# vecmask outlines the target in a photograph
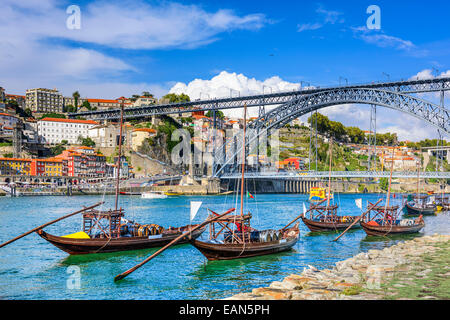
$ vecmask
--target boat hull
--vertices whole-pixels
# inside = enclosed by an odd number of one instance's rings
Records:
[[[284,231],[288,234],[293,231],[293,234],[283,239],[269,242],[252,242],[243,244],[241,243],[214,243],[191,239],[191,244],[196,248],[210,261],[219,260],[228,260],[253,257],[278,253],[290,250],[297,242],[299,237],[298,226],[297,228]]]
[[[406,214],[409,216],[431,215],[435,215],[436,208],[435,207],[425,208],[420,208],[414,207],[406,203],[404,207],[405,214]]]
[[[346,229],[355,221],[344,222],[334,223],[318,221],[311,220],[305,217],[302,217],[301,219],[311,232],[337,231]],[[350,229],[355,229],[360,228],[360,224],[356,224]]]
[[[78,239],[68,238],[52,235],[47,233],[41,229],[37,231],[40,236],[58,248],[72,255],[115,252],[135,250],[146,249],[156,247],[161,247],[169,243],[184,232],[188,231],[188,226],[180,228],[180,229],[185,231],[164,234],[159,238],[137,237],[104,238],[98,239]],[[182,240],[178,244],[188,243],[190,240],[198,238],[205,230],[206,226],[197,230],[193,231],[191,235],[188,235]]]
[[[381,236],[392,235],[409,234],[418,232],[425,226],[424,222],[419,223],[412,226],[375,226],[369,225],[364,222],[360,222],[361,225],[367,235],[372,236]]]

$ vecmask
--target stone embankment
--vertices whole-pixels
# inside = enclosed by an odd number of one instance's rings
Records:
[[[226,299],[233,300],[367,300],[392,299],[450,299],[450,235],[437,235],[417,237],[413,240],[402,242],[382,250],[370,250],[338,263],[331,269],[320,270],[310,265],[299,275],[293,274],[280,281],[272,282],[269,287],[265,287],[253,289],[251,293],[241,293]]]

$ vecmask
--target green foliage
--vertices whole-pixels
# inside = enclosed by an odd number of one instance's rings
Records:
[[[2,155],[4,156],[2,157],[8,158],[12,158],[13,157],[13,153],[6,153]]]
[[[27,107],[24,111],[25,115],[29,117],[32,117],[32,110],[28,108]]]
[[[75,111],[73,112],[77,112],[78,104],[78,100],[80,97],[81,96],[79,92],[77,91],[75,91],[72,95],[73,99],[74,97],[75,105]]]
[[[143,91],[142,94],[143,97],[154,97],[154,95],[147,91]]]
[[[91,147],[95,147],[95,143],[90,137],[84,138],[81,136],[79,136],[77,140],[81,143],[82,146]]]
[[[354,143],[358,144],[366,142],[365,141],[365,135],[363,131],[359,128],[357,127],[347,127],[346,130],[346,132],[349,137],[351,142]]]
[[[56,146],[51,147],[51,152],[53,156],[59,155],[60,154],[65,150],[65,146],[61,144],[57,144]]]
[[[43,114],[40,118],[41,119],[48,117],[49,118],[60,118],[64,119],[67,117],[63,114],[55,113],[45,113],[47,114]]]
[[[183,93],[182,93],[178,95],[173,93],[166,94],[168,95],[163,96],[163,99],[167,99],[171,103],[189,102],[190,101],[190,97],[187,95]]]
[[[389,179],[387,178],[380,178],[379,181],[379,185],[381,190],[388,191],[389,185]]]
[[[7,142],[2,142],[0,143],[0,147],[11,146],[13,145],[13,143],[9,141],[5,141]]]
[[[220,119],[224,119],[224,117],[225,117],[223,112],[221,111],[216,111],[216,118]],[[213,111],[209,110],[206,114],[206,116],[212,118],[213,116]]]

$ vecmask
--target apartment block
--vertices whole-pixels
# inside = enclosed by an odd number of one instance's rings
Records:
[[[49,112],[61,113],[63,110],[63,97],[57,89],[35,88],[37,89],[30,89],[26,90],[26,108],[29,108],[32,112],[43,113],[51,113]]]
[[[98,125],[96,121],[89,120],[63,119],[59,118],[44,118],[39,120],[37,126],[38,135],[44,139],[46,143],[53,144],[60,143],[64,140],[68,141],[68,143],[73,144],[78,143],[78,137],[82,137],[85,138],[89,136],[88,133],[91,128]]]

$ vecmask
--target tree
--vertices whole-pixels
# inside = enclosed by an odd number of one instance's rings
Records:
[[[80,93],[77,91],[75,91],[72,95],[74,99],[75,105],[75,111],[73,112],[76,112],[78,108],[78,100],[80,97]]]
[[[224,119],[224,117],[225,117],[223,112],[219,110],[220,111],[216,111],[216,117],[220,119]],[[213,111],[209,110],[206,114],[207,117],[211,117],[212,119],[213,115]]]
[[[26,116],[30,117],[34,116],[32,114],[32,110],[28,108],[27,107],[24,111],[26,115]]]
[[[82,107],[84,107],[89,110],[92,110],[92,108],[89,102],[89,100],[88,102],[87,100],[83,102],[81,106]]]
[[[363,131],[357,127],[347,127],[346,130],[346,132],[350,139],[352,143],[364,143],[365,139],[365,135]]]
[[[190,101],[190,97],[187,95],[183,93],[182,93],[178,95],[173,93],[169,93],[163,97],[163,99],[167,99],[171,103],[189,102]]]
[[[133,94],[131,98],[129,100],[133,102],[135,102],[140,96],[141,95]]]
[[[80,142],[82,146],[91,147],[95,147],[95,142],[89,137],[85,138],[80,135],[77,140],[79,141],[77,142]]]
[[[379,183],[379,185],[382,190],[387,191],[389,186],[389,182],[388,178],[380,178]]]
[[[43,114],[40,118],[40,119],[47,118],[59,118],[64,119],[67,117],[63,114],[55,113],[47,113]]]
[[[324,134],[328,132],[330,128],[330,120],[325,116],[319,113],[315,113],[310,117],[308,118],[308,122],[311,126],[311,128],[315,128],[316,114],[317,116],[317,131]]]
[[[142,94],[143,97],[154,97],[154,95],[147,91],[143,91]]]

